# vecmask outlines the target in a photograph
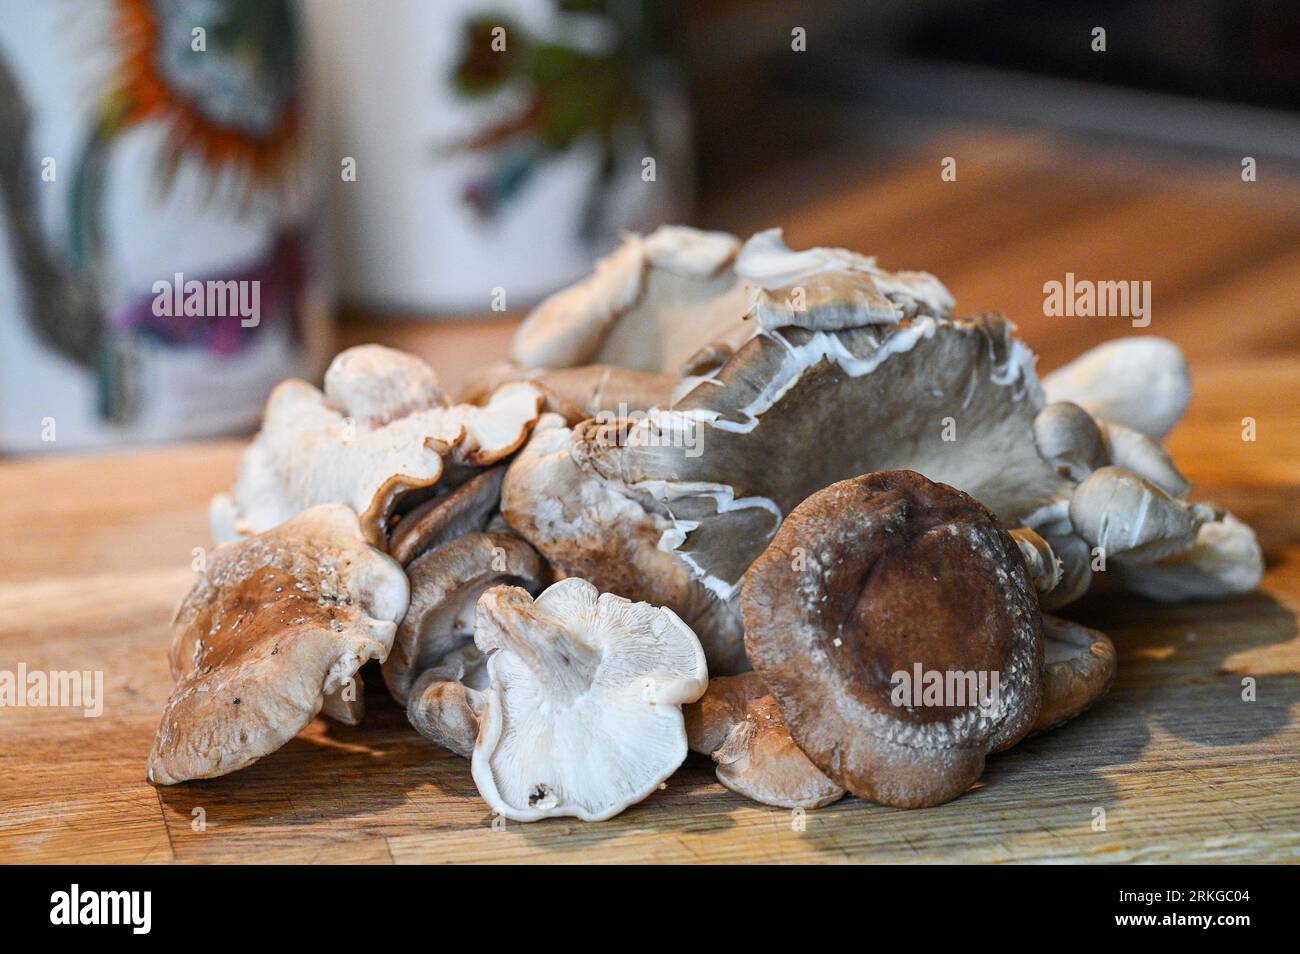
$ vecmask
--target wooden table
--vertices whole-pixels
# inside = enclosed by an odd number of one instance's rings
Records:
[[[948,281],[964,311],[999,308],[1016,320],[1048,369],[1096,341],[1137,332],[1120,319],[1044,319],[1041,284],[1065,276],[1153,281],[1154,332],[1182,343],[1193,363],[1197,397],[1170,444],[1201,498],[1226,504],[1256,528],[1267,555],[1268,576],[1257,594],[1219,603],[1167,607],[1117,593],[1093,593],[1070,614],[1111,634],[1120,650],[1120,674],[1111,695],[1078,721],[991,759],[982,783],[954,803],[923,811],[899,811],[851,799],[802,818],[748,802],[715,784],[710,763],[694,756],[660,793],[605,824],[560,820],[493,828],[464,761],[424,743],[376,683],[368,685],[369,715],[357,729],[314,723],[301,737],[249,769],[218,780],[159,789],[144,781],[144,761],[169,687],[165,630],[171,611],[191,582],[191,549],[207,545],[205,501],[231,480],[242,445],[228,441],[123,455],[0,464],[0,669],[102,670],[106,699],[99,719],[60,709],[0,708],[0,861],[206,862],[221,861],[419,862],[424,861],[1193,861],[1294,860],[1300,857],[1300,638],[1300,185],[1292,172],[1264,167],[1256,184],[1241,183],[1236,159],[1205,160],[989,132],[961,137],[950,132],[884,164],[833,163],[713,202],[705,220],[742,231],[784,221],[791,244],[843,244],[877,254],[887,266],[928,268]],[[486,325],[367,324],[346,330],[348,341],[377,336],[419,350],[454,381],[468,361],[502,353],[512,324],[501,319]],[[958,157],[958,181],[940,182],[939,161]],[[1241,441],[1243,417],[1257,419],[1258,441]],[[1257,701],[1241,701],[1245,676],[1256,679]]]

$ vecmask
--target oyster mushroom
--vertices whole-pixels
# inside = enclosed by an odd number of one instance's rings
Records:
[[[768,331],[749,340],[723,367],[664,411],[651,410],[622,432],[587,428],[575,456],[601,477],[649,496],[672,523],[666,540],[723,601],[736,592],[745,571],[772,538],[785,515],[809,495],[837,481],[873,471],[908,468],[962,488],[987,505],[1009,526],[1039,526],[1035,518],[1067,501],[1074,483],[1038,453],[1033,434],[1034,421],[1042,407],[1028,349],[1011,337],[1009,325],[997,317],[950,321],[921,314],[914,318],[829,332],[799,327]]]
[[[743,630],[736,600],[720,600],[696,576],[680,555],[660,546],[662,537],[673,532],[673,522],[648,494],[636,492],[614,480],[605,479],[581,465],[575,455],[585,447],[581,437],[554,415],[545,415],[527,445],[510,466],[502,487],[502,513],[509,526],[537,549],[554,568],[565,575],[598,581],[599,590],[634,600],[666,606],[680,616],[701,639],[712,671],[727,673],[747,669],[743,653]]]
[[[1072,482],[1039,454],[1034,442],[1033,421],[1043,406],[1028,351],[1000,318],[948,320],[952,298],[931,275],[884,272],[871,259],[840,249],[788,250],[775,230],[751,238],[739,255],[737,271],[763,288],[799,288],[820,307],[804,314],[802,326],[769,327],[745,342],[725,364],[679,397],[669,410],[650,410],[611,442],[609,432],[589,429],[575,455],[601,477],[649,496],[673,524],[664,545],[672,545],[705,584],[724,602],[736,592],[746,569],[769,542],[785,514],[808,495],[836,481],[872,471],[908,467],[966,489],[1015,527],[1067,496]],[[859,280],[871,283],[890,306],[890,314],[861,307]],[[859,325],[845,326],[849,314],[858,314]],[[680,439],[698,433],[698,442]]]
[[[1005,526],[1032,528],[1062,557],[1062,579],[1043,602],[1057,608],[1082,595],[1092,579],[1090,544],[1071,522],[1072,501],[1081,483],[1100,467],[1121,470],[1180,500],[1187,485],[1159,444],[1119,422],[1101,421],[1069,401],[1047,405],[1033,369],[1033,355],[1000,317],[951,318],[952,298],[937,279],[923,273],[888,273],[864,256],[841,249],[788,250],[775,230],[752,237],[737,257],[735,271],[749,284],[761,328],[737,347],[729,341],[707,346],[692,359],[702,374],[682,380],[671,402],[616,422],[577,426],[566,449],[553,443],[547,479],[520,466],[513,526],[563,572],[584,576],[603,590],[665,603],[683,615],[703,642],[716,674],[746,669],[734,608],[743,575],[796,504],[832,482],[879,470],[910,468],[965,490],[991,508]],[[686,583],[679,565],[658,555],[618,560],[604,557],[628,550],[609,520],[574,519],[570,504],[556,521],[536,493],[563,470],[567,487],[583,486],[585,496],[635,502],[638,541],[652,539],[687,566],[694,580]],[[1194,544],[1194,524],[1180,544],[1169,544],[1169,553]],[[716,598],[709,604],[696,596],[701,585]],[[661,598],[665,577],[676,582]]]
[[[815,809],[836,802],[846,791],[822,774],[793,741],[776,704],[757,673],[751,672],[732,677],[711,678],[708,689],[699,702],[683,707],[688,743],[692,750],[712,757],[717,765],[716,776],[725,787],[752,800],[777,807]]]
[[[1105,459],[1110,465],[1129,471],[1151,482],[1170,496],[1179,498],[1187,496],[1191,485],[1176,467],[1171,457],[1159,443],[1140,432],[1116,423],[1101,421],[1100,426],[1105,448]]]
[[[517,822],[570,814],[585,820],[604,820],[648,796],[679,767],[688,749],[680,705],[697,700],[705,691],[708,678],[703,652],[691,631],[672,611],[602,593],[585,580],[570,578],[548,587],[536,600],[518,587],[494,587],[483,594],[478,605],[475,644],[486,655],[490,683],[479,699],[479,728],[472,758],[472,774],[481,795],[496,812]]]
[[[988,509],[966,494],[910,471],[871,474],[831,485],[797,506],[746,576],[742,595],[747,655],[775,697],[795,743],[827,777],[856,795],[897,807],[923,807],[956,798],[980,777],[987,753],[1008,748],[1026,734],[1038,716],[1042,693],[1043,649],[1037,600],[1020,550]]]
[[[407,579],[395,561],[366,544],[356,513],[341,504],[314,506],[267,533],[216,548],[205,574],[179,607],[172,628],[171,669],[178,682],[166,706],[149,758],[149,779],[158,785],[229,774],[280,748],[306,726],[321,709],[326,696],[342,687],[367,660],[386,657],[408,602]]]
[[[1115,646],[1104,633],[1045,613],[1041,618],[1044,641],[1044,677],[1041,709],[1031,731],[1036,733],[1058,726],[1074,718],[1089,707],[1108,691],[1115,678],[1117,666]]]
[[[399,626],[392,650],[382,667],[385,682],[394,699],[405,705],[413,683],[423,672],[436,666],[446,655],[472,642],[475,626],[475,607],[480,596],[489,588],[503,583],[537,589],[542,580],[543,567],[535,551],[525,542],[510,534],[477,532],[458,537],[421,554],[406,568],[411,590],[409,607]]]
[[[278,385],[267,402],[261,430],[244,456],[233,492],[215,497],[210,514],[214,537],[220,542],[266,530],[319,503],[348,503],[359,515],[370,544],[384,547],[388,520],[405,496],[437,485],[449,464],[459,469],[492,465],[511,454],[523,443],[540,412],[543,394],[529,383],[508,384],[497,391],[486,405],[444,405],[432,383],[432,373],[412,356],[377,346],[365,346],[340,353],[327,372],[324,393],[303,381],[291,380]]]
[[[1086,590],[1091,574],[1074,537],[1097,543],[1073,525],[1074,497],[1098,469],[1123,472],[1180,501],[1188,486],[1158,443],[1123,424],[1097,420],[1083,408],[1065,401],[1047,405],[1033,369],[1034,357],[1000,317],[950,318],[951,297],[931,275],[883,272],[872,260],[838,248],[790,252],[774,233],[760,233],[738,255],[736,272],[758,286],[755,308],[769,317],[764,327],[710,374],[682,382],[670,408],[654,408],[617,427],[581,427],[572,456],[580,468],[641,499],[644,508],[669,522],[660,543],[679,555],[725,606],[737,591],[744,573],[796,504],[835,481],[881,470],[911,469],[964,490],[989,507],[1005,526],[1031,528],[1048,540],[1068,541],[1068,583],[1052,595],[1052,606],[1063,605]],[[772,306],[773,289],[803,289],[804,312]],[[1192,521],[1169,552],[1193,546],[1197,526]],[[698,624],[695,629],[710,650],[725,638]],[[605,588],[604,570],[595,567],[587,578]],[[878,290],[894,311],[888,311],[864,281]]]
[[[1055,465],[1060,473],[1076,483],[1084,481],[1093,471],[1106,466],[1114,466],[1131,472],[1150,481],[1172,496],[1184,497],[1191,486],[1177,469],[1169,455],[1159,443],[1142,433],[1120,424],[1098,420],[1078,405],[1068,402],[1057,402],[1046,406],[1034,421],[1034,437],[1040,456]]]
[[[1059,568],[1059,580],[1050,590],[1040,593],[1039,602],[1043,609],[1055,609],[1069,604],[1081,597],[1090,587],[1093,575],[1092,565],[1093,555],[1091,546],[1075,533],[1069,532],[1054,534],[1046,532],[1041,536],[1048,546]]]
[[[446,400],[438,385],[436,375],[426,363],[414,355],[378,345],[363,345],[354,347],[338,354],[327,369],[324,380],[325,393],[332,406],[342,409],[369,428],[375,428],[411,414],[445,406]]]
[[[1035,419],[1033,425],[1035,443],[1041,457],[1057,468],[1058,472],[1074,481],[1082,481],[1092,471],[1106,463],[1106,449],[1100,426],[1092,416],[1078,405],[1068,402],[1050,403]]]
[[[1231,514],[1204,503],[1191,503],[1167,493],[1151,481],[1121,468],[1107,467],[1097,470],[1079,485],[1069,505],[1069,521],[1087,546],[1095,547],[1106,554],[1107,568],[1121,585],[1152,599],[1170,602],[1189,599],[1215,599],[1246,593],[1258,586],[1263,574],[1263,554],[1251,528]]]
[[[1092,579],[1092,550],[1083,539],[1071,533],[1045,536],[1027,528],[1018,528],[1008,531],[1021,551],[1042,608],[1051,609],[1071,603],[1087,591]]]
[[[686,361],[702,347],[716,340],[747,337],[749,330],[741,321],[746,309],[745,291],[731,267],[740,241],[722,232],[704,232],[685,227],[665,226],[646,236],[629,235],[615,252],[598,262],[593,276],[548,298],[530,313],[516,334],[509,356],[519,366],[556,368],[605,363],[641,371],[678,374]]]
[[[1160,442],[1185,414],[1191,395],[1190,372],[1181,351],[1174,343],[1158,337],[1140,336],[1110,341],[1086,352],[1066,365],[1043,378],[1043,389],[1051,402],[1068,401],[1077,404],[1099,419],[1123,425]]]

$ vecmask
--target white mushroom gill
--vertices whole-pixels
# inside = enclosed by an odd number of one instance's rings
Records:
[[[686,737],[680,706],[701,697],[708,683],[703,651],[692,632],[672,611],[602,593],[582,579],[569,578],[550,587],[534,601],[519,588],[497,587],[484,594],[479,605],[476,644],[488,657],[490,686],[484,691],[479,733],[472,757],[472,774],[482,796],[495,811],[512,820],[529,821],[551,816],[569,815],[592,821],[608,818],[648,795],[678,767],[686,755]]]

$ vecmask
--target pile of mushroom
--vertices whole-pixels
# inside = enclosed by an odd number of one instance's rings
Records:
[[[376,659],[390,693],[425,739],[468,760],[471,777],[493,813],[522,822],[558,815],[604,820],[658,790],[692,750],[713,758],[720,783],[757,803],[816,809],[850,794],[890,806],[923,807],[958,797],[980,778],[987,756],[1072,719],[1103,696],[1116,675],[1116,650],[1106,635],[1053,615],[1085,593],[1097,575],[1156,600],[1222,598],[1254,589],[1263,559],[1250,527],[1213,505],[1188,501],[1189,485],[1160,443],[1187,409],[1191,381],[1178,348],[1158,338],[1131,338],[1101,346],[1039,382],[1033,354],[1001,316],[954,317],[954,297],[929,273],[888,271],[848,249],[789,250],[775,228],[747,240],[674,226],[627,239],[589,278],[541,303],[518,330],[509,361],[488,367],[453,401],[420,359],[378,346],[355,347],[334,359],[321,390],[298,380],[277,387],[231,491],[212,502],[212,533],[221,544],[173,623],[172,669],[178,680],[150,756],[150,778],[160,785],[229,773],[275,751],[319,713],[352,724],[364,716],[357,669]]]

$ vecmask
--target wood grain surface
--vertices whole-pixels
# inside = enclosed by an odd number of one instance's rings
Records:
[[[103,456],[4,462],[0,472],[0,670],[102,670],[106,693],[100,718],[58,708],[0,708],[0,862],[517,862],[1295,861],[1300,855],[1300,636],[1300,184],[1286,171],[1261,167],[1259,183],[1241,183],[1237,158],[1189,158],[1102,145],[982,131],[913,145],[902,159],[847,161],[719,198],[706,208],[706,222],[745,231],[782,221],[791,244],[842,244],[878,255],[886,266],[928,268],[949,283],[964,313],[994,308],[1010,315],[1048,369],[1104,338],[1154,332],[1181,343],[1193,364],[1196,399],[1169,444],[1200,498],[1227,505],[1256,528],[1267,555],[1268,573],[1258,593],[1225,602],[1163,606],[1101,587],[1066,614],[1109,632],[1120,650],[1120,674],[1111,694],[1077,721],[992,758],[978,787],[951,804],[920,811],[893,810],[850,798],[804,817],[751,803],[717,785],[707,760],[693,756],[660,792],[607,823],[560,820],[494,827],[464,761],[421,740],[375,679],[367,682],[368,716],[354,729],[318,721],[281,751],[223,779],[158,789],[145,782],[145,757],[169,690],[165,632],[172,610],[191,582],[192,549],[207,546],[206,501],[230,484],[243,444],[220,442]],[[453,386],[474,363],[503,355],[513,321],[499,318],[485,324],[372,321],[345,327],[344,342],[382,338],[425,354]],[[1142,332],[1120,319],[1044,318],[1042,284],[1069,271],[1082,278],[1152,280],[1154,321]],[[959,158],[958,181],[941,183],[938,162],[948,154]],[[1242,701],[1242,679],[1256,679],[1257,701]],[[1241,439],[1246,416],[1257,421],[1257,441]]]

